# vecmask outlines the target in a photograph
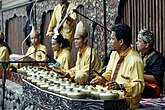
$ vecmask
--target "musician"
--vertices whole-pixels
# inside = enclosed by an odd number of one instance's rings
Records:
[[[48,27],[47,33],[46,36],[52,36],[54,33],[54,28],[56,27],[57,23],[59,23],[64,17],[65,16],[70,12],[72,11],[70,10],[74,7],[75,7],[73,3],[69,3],[68,0],[59,0],[60,3],[54,7],[54,9],[50,23]],[[72,45],[72,43],[74,39],[75,28],[76,24],[76,13],[71,13],[67,18],[63,24],[61,28],[60,26],[60,32],[63,36],[63,37],[68,39],[70,43],[70,48]],[[68,49],[71,51],[71,48]]]
[[[88,41],[88,34],[81,20],[77,25],[76,30],[74,37],[74,40],[76,48],[78,48],[77,58],[76,65],[76,66],[67,71],[62,74],[63,76],[73,79],[76,83],[81,84],[86,84],[87,82],[89,72],[90,58],[91,47],[89,47],[87,43]],[[96,70],[96,71],[101,72],[102,68],[101,67],[101,62],[97,54],[93,49],[92,52],[92,58],[91,65],[92,63],[91,67]],[[92,75],[91,73],[91,76],[92,78],[96,76],[97,75],[93,73]]]
[[[12,53],[11,50],[7,44],[8,43],[4,42],[5,35],[4,37],[4,35],[1,31],[0,34],[0,61],[4,61],[9,60],[9,55],[13,54]],[[0,63],[0,69],[2,69],[2,63]]]
[[[144,75],[145,87],[143,92],[142,95],[143,98],[148,98],[159,97],[160,93],[163,89],[163,79],[165,68],[165,59],[161,53],[157,51],[153,48],[154,44],[154,36],[153,32],[150,31],[146,29],[139,31],[138,38],[136,44],[137,45],[137,49],[140,53],[143,61],[144,63]]]
[[[66,48],[70,46],[70,45],[69,41],[65,38],[63,38],[62,34],[59,34],[56,38],[52,38],[52,48],[54,52],[54,59],[60,63],[60,69],[68,70],[74,66],[74,60],[72,55],[70,51],[67,49]]]
[[[32,29],[30,33],[30,37],[31,45],[28,49],[26,55],[30,55],[31,58],[37,61],[46,61],[47,59],[46,55],[42,52],[37,50],[41,50],[45,52],[46,53],[47,53],[47,49],[46,46],[42,45],[39,40],[39,34],[36,28],[34,27],[32,27]],[[31,54],[32,53],[34,54]]]
[[[111,53],[109,62],[107,66],[106,71],[101,75],[103,76],[107,79],[106,80],[105,79],[101,77],[93,79],[91,82],[92,85],[103,84],[109,89],[107,90],[118,90],[120,96],[127,99],[130,105],[130,109],[134,109],[140,105],[139,102],[141,98],[141,94],[143,90],[144,86],[143,67],[144,69],[142,59],[141,60],[140,56],[130,45],[132,41],[132,36],[131,29],[128,25],[124,24],[117,24],[112,27],[112,30],[110,44],[111,46],[114,51]],[[105,81],[107,80],[110,82]]]

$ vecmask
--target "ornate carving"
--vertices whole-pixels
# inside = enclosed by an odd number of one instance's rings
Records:
[[[6,27],[6,25],[5,25],[7,20],[8,20],[14,17],[15,16],[22,16],[22,17],[26,16],[26,14],[25,7],[18,7],[20,8],[15,8],[11,10],[5,11],[2,12],[3,16],[3,29],[7,28]]]
[[[46,109],[53,110],[105,110],[109,109],[120,110],[127,110],[127,104],[125,100],[112,100],[106,101],[102,100],[84,99],[73,99],[66,97],[50,92],[41,89],[34,85],[30,83],[25,80],[23,80],[23,92],[25,96],[29,98],[33,101],[37,103],[39,105]]]

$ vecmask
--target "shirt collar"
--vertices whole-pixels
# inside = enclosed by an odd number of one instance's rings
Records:
[[[143,60],[146,56],[147,56],[151,54],[153,51],[154,53],[154,49],[152,49],[149,51],[144,53],[140,53],[140,54]]]
[[[79,55],[81,58],[82,55],[86,50],[88,46],[85,46],[83,49],[79,50]]]
[[[57,52],[56,50],[55,55],[56,60],[57,59],[59,55],[62,51],[62,48],[61,50]]]
[[[142,53],[141,52],[142,56],[144,56],[148,55],[154,51],[154,49],[152,49],[150,50],[148,52]]]
[[[125,57],[132,48],[132,47],[129,46],[126,50],[120,53],[119,56],[122,57],[124,56]]]
[[[33,44],[33,47],[37,49],[39,46],[39,42],[38,44],[34,46]]]

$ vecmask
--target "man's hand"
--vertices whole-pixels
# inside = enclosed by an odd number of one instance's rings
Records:
[[[59,77],[64,78],[70,78],[70,74],[68,72],[64,72],[62,71],[58,74],[62,75]]]
[[[90,84],[93,86],[99,85],[100,84],[104,84],[106,81],[104,79],[100,78],[95,78],[91,80]]]
[[[108,81],[110,82],[106,83],[106,86],[108,86],[108,90],[121,90],[122,89],[118,83],[114,81]]]
[[[104,66],[101,72],[102,73],[104,73],[106,71],[106,67],[108,66]]]
[[[46,36],[51,37],[54,35],[54,32],[48,32],[46,35]]]

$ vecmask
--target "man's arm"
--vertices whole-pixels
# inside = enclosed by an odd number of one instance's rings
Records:
[[[54,29],[57,23],[55,15],[56,15],[56,7],[55,7],[52,15],[51,20],[48,27],[47,31],[46,36],[52,36],[54,33]]]
[[[158,83],[153,75],[149,75],[144,73],[144,81],[147,82]]]

